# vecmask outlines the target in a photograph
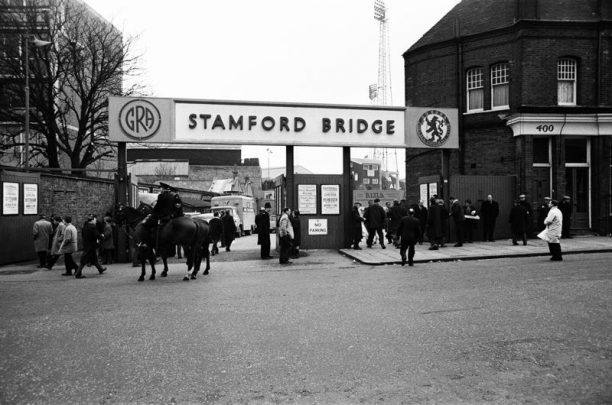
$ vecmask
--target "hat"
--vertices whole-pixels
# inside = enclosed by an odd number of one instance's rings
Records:
[[[375,200],[374,198],[374,203],[376,203],[380,202],[380,199],[376,198]]]
[[[571,199],[571,197],[567,195],[566,195],[562,198],[565,199]]]
[[[177,192],[177,189],[165,183],[161,182],[159,184],[163,191],[164,189],[167,190],[174,192]]]
[[[266,202],[264,205],[264,207],[265,209],[270,208],[272,208],[270,202]]]
[[[97,218],[97,215],[92,213],[91,213],[87,215],[87,219],[90,220]]]
[[[519,198],[525,198],[526,197],[525,194],[521,194],[520,196],[519,194]]]
[[[551,200],[551,197],[544,197],[545,200]]]

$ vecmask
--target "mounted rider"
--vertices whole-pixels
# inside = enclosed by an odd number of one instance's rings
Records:
[[[160,182],[161,191],[153,208],[150,215],[145,220],[145,225],[148,227],[153,227],[160,224],[162,225],[170,221],[171,219],[184,216],[182,205],[182,201],[179,196],[177,189],[165,183]]]

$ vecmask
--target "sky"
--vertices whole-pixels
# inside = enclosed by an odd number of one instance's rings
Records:
[[[142,55],[140,65],[144,71],[138,80],[147,86],[148,95],[158,97],[272,102],[371,105],[367,88],[378,81],[379,22],[374,19],[374,0],[178,0],[170,1],[148,0],[84,0],[96,11],[128,36],[136,37],[136,52]],[[404,106],[403,63],[402,54],[460,1],[458,0],[385,0],[388,16],[390,80],[393,105]],[[304,166],[315,173],[341,173],[341,148],[317,148],[295,147],[295,164]],[[285,165],[285,147],[243,146],[242,158],[259,157],[261,166],[281,167]],[[392,171],[397,169],[404,178],[403,150],[387,150],[387,168]],[[352,148],[351,157],[370,157],[375,150]]]

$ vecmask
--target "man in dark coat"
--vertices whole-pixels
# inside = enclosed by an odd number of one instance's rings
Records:
[[[455,230],[456,240],[455,247],[459,247],[463,246],[464,230],[464,224],[465,220],[464,211],[458,199],[450,196],[451,206],[450,214],[453,218],[455,223]]]
[[[40,215],[40,218],[33,225],[33,237],[35,250],[39,259],[39,268],[45,267],[47,263],[47,257],[53,234],[53,224],[46,219],[45,215]]]
[[[569,195],[565,195],[559,205],[559,208],[563,216],[562,229],[562,238],[572,238],[570,234],[570,229],[572,212],[572,208],[571,199]]]
[[[527,235],[527,237],[531,237],[533,232],[532,233],[533,223],[533,212],[532,208],[530,204],[526,199],[526,195],[522,193],[519,197],[519,201],[520,205],[524,210],[526,214],[526,227],[525,231]]]
[[[386,214],[383,208],[379,204],[380,200],[377,198],[372,206],[368,207],[366,221],[367,221],[368,233],[367,245],[370,249],[373,243],[374,235],[377,234],[379,241],[383,250],[386,248],[384,241],[383,230],[386,220]]]
[[[428,215],[428,210],[425,206],[423,201],[419,201],[418,206],[414,207],[415,215],[419,222],[420,228],[420,233],[418,241],[419,244],[422,244],[424,240],[424,235],[427,223]]]
[[[223,233],[223,224],[219,216],[219,212],[214,212],[213,217],[209,222],[209,236],[212,244],[211,253],[212,256],[219,253],[219,250],[217,245]]]
[[[75,274],[75,278],[80,279],[86,277],[82,275],[82,270],[86,264],[90,263],[96,267],[101,275],[107,268],[100,265],[98,261],[97,249],[99,241],[105,236],[99,232],[97,224],[96,215],[94,214],[90,214],[87,221],[84,225],[82,230],[83,246],[83,253],[81,257],[79,266]]]
[[[273,258],[270,254],[270,244],[271,246],[270,237],[270,217],[269,212],[271,209],[271,204],[268,202],[266,202],[264,208],[260,210],[258,214],[255,218],[255,222],[257,229],[258,238],[257,242],[260,246],[260,253],[261,259],[267,260]]]
[[[223,229],[225,249],[228,252],[230,252],[230,248],[235,236],[236,231],[237,233],[237,228],[234,221],[234,217],[231,214],[231,210],[226,210],[225,214],[221,219],[223,223]]]
[[[443,231],[442,210],[442,206],[438,204],[437,200],[433,197],[430,201],[430,206],[428,215],[427,226],[427,230],[428,238],[430,242],[430,246],[429,250],[438,250],[440,245],[442,244]]]
[[[290,258],[299,258],[299,249],[301,242],[301,225],[299,217],[300,213],[297,209],[291,212],[289,218],[291,223],[294,231],[294,236],[290,250]]]
[[[417,243],[420,233],[420,228],[419,221],[414,216],[414,211],[412,208],[408,210],[408,214],[401,219],[397,230],[400,240],[400,252],[402,263],[402,267],[406,262],[406,250],[408,250],[408,262],[409,266],[413,266],[413,260],[415,253],[415,244]]]
[[[388,211],[387,215],[389,219],[388,238],[391,240],[395,247],[399,247],[399,235],[397,234],[397,230],[400,222],[403,217],[407,215],[406,210],[401,206],[399,201],[395,200],[392,207]]]
[[[496,220],[499,214],[499,206],[497,202],[493,199],[492,195],[488,195],[486,200],[481,204],[481,215],[483,222],[483,241],[490,241],[495,242],[494,235]]]
[[[523,245],[527,245],[527,238],[526,234],[527,230],[527,221],[528,216],[520,200],[516,200],[511,210],[509,218],[509,222],[511,226],[512,235],[512,239],[513,245],[518,245],[518,239],[521,239],[523,241]]]
[[[361,205],[359,202],[355,202],[352,208],[350,216],[351,242],[351,247],[355,250],[361,250],[361,247],[358,246],[363,237],[362,226],[364,219],[360,214],[359,209]]]

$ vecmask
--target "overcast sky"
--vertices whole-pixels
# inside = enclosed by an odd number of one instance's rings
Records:
[[[330,104],[369,105],[368,86],[377,82],[378,69],[379,23],[374,18],[374,0],[177,0],[171,1],[145,0],[84,0],[95,10],[127,35],[137,36],[138,51],[143,55],[141,63],[144,73],[140,80],[146,85],[151,96],[157,97]],[[392,97],[393,105],[404,105],[403,67],[402,54],[460,0],[384,0],[388,8]],[[334,148],[330,151],[296,148],[296,162],[315,172],[324,173],[340,172],[341,148]],[[266,147],[244,146],[242,157],[259,157],[263,168],[267,163]],[[270,166],[285,166],[284,147],[271,147]],[[394,150],[389,150],[388,168],[395,171]],[[362,157],[372,150],[352,149],[352,157]],[[403,178],[403,151],[398,150],[398,165]]]

